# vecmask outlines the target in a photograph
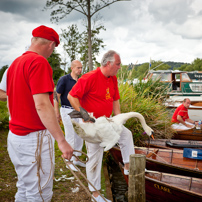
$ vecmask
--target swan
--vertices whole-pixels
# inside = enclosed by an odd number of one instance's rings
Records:
[[[140,113],[136,112],[121,113],[113,117],[107,118],[104,116],[98,118],[90,117],[88,113],[84,112],[85,114],[85,118],[81,115],[84,109],[80,107],[80,112],[79,112],[75,110],[68,115],[72,118],[84,118],[84,121],[88,120],[92,122],[87,122],[80,121],[79,123],[72,120],[73,127],[75,131],[80,137],[88,142],[93,143],[100,143],[100,146],[105,148],[104,151],[106,151],[112,148],[118,141],[120,137],[120,135],[123,129],[123,124],[129,119],[133,117],[135,117],[139,119],[143,128],[145,132],[148,136],[153,138],[154,131],[147,125],[144,118]]]

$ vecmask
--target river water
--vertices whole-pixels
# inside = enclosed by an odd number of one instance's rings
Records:
[[[118,165],[110,158],[107,163],[108,171],[110,177],[110,181],[112,186],[112,191],[114,202],[127,202],[127,198],[126,195],[125,195],[128,189],[128,187],[122,174]]]

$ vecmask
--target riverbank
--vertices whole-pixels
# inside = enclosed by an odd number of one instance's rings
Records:
[[[74,202],[88,202],[92,200],[88,196],[84,189],[80,186],[79,182],[75,179],[70,171],[66,167],[61,157],[61,153],[58,148],[56,143],[55,146],[55,167],[54,180],[53,195],[52,202],[65,202],[69,201]],[[9,156],[7,152],[7,138],[8,130],[0,130],[0,139],[1,137],[0,146],[0,201],[9,202],[14,201],[14,197],[17,190],[16,186],[17,178],[13,165],[10,160]],[[112,199],[110,195],[110,185],[107,172],[105,167],[103,167],[102,178],[102,188],[101,193],[110,199]],[[87,184],[83,178],[79,176],[79,178],[87,188]],[[80,168],[81,172],[86,175],[85,168]]]

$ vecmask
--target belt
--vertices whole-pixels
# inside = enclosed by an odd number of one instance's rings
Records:
[[[72,109],[74,108],[69,106],[63,105],[60,107],[65,108]]]

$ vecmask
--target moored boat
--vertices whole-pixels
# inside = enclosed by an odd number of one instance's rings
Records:
[[[177,149],[190,148],[202,148],[202,141],[187,140],[171,139],[154,139],[149,140],[145,140],[144,143],[145,146],[148,147],[162,148],[169,149],[173,148]]]
[[[192,159],[183,157],[183,152],[182,150],[172,149],[164,149],[139,147],[135,147],[135,153],[137,154],[141,154],[146,155],[146,168],[149,170],[154,170],[156,171],[169,173],[176,174],[193,177],[202,178],[202,161],[197,159]],[[120,148],[116,146],[109,150],[111,154],[117,164],[122,163],[122,158]]]
[[[163,202],[161,201],[167,202],[171,202],[169,201],[176,202],[182,201],[185,202],[190,202],[192,201],[197,202],[202,201],[202,192],[201,194],[202,186],[202,179],[195,178],[165,173],[154,171],[146,170],[145,173],[145,185],[146,197],[146,201],[150,202]],[[127,183],[128,183],[128,176],[124,175],[123,170],[123,165],[119,164],[122,172]]]
[[[189,140],[202,141],[202,131],[201,129],[191,128],[193,129],[183,130],[176,130],[176,133],[174,133],[172,139],[187,140]]]

